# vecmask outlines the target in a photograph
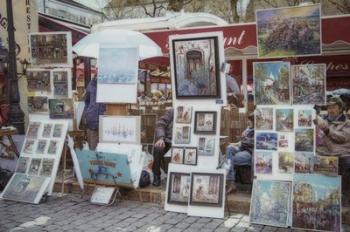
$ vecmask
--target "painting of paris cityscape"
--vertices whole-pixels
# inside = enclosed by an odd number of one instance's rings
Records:
[[[278,62],[254,62],[253,65],[254,76],[255,100],[255,105],[271,105],[290,104],[290,92],[289,88],[290,74],[290,62]]]
[[[295,174],[293,181],[293,219],[292,226],[295,228],[325,231],[341,231],[341,178],[337,176],[337,177],[315,174]]]
[[[291,200],[292,184],[290,181],[282,181],[260,180],[254,180],[253,185],[252,198],[251,202],[250,215],[250,222],[255,224],[259,224],[282,227],[287,227],[289,222],[291,204]]]
[[[99,52],[99,63],[98,76],[97,78],[98,84],[132,84],[136,83],[137,78],[138,74],[138,49],[135,47],[115,48],[107,47],[101,47]]]
[[[321,54],[321,9],[320,4],[314,4],[305,6],[291,7],[277,8],[260,10],[256,11],[257,32],[258,52],[258,56],[261,58],[283,57],[298,56],[313,55],[313,54],[317,55]]]
[[[134,143],[140,143],[140,137],[139,135],[140,131],[140,126],[139,117],[132,117],[112,116],[106,116],[100,118],[100,124],[102,125],[100,128],[100,140],[104,142],[113,142]]]
[[[293,95],[293,104],[325,104],[326,98],[326,64],[309,64],[307,65],[292,65],[291,70],[292,79]]]

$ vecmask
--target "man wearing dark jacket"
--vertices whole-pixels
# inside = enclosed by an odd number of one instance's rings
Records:
[[[85,119],[87,134],[87,138],[90,150],[95,150],[97,146],[98,142],[98,133],[99,119],[99,115],[103,114],[105,110],[105,105],[101,103],[96,103],[97,85],[97,79],[94,75],[86,88],[85,105]]]
[[[152,169],[152,170],[154,177],[153,185],[156,186],[160,186],[161,182],[161,177],[160,179],[161,174],[160,167],[162,162],[164,162],[164,156],[168,151],[171,147],[172,137],[173,119],[174,115],[174,110],[169,108],[163,116],[159,118],[156,124],[155,135],[155,139],[154,150],[153,154],[154,158]]]

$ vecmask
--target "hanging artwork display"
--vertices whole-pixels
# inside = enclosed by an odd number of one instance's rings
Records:
[[[314,172],[317,173],[328,175],[332,175],[334,176],[338,175],[338,157],[326,156],[315,156],[314,159]]]
[[[333,177],[315,174],[295,174],[293,180],[293,215],[292,226],[293,228],[313,230],[324,231],[341,231],[341,222],[342,218],[341,211],[341,179],[339,176]]]
[[[291,68],[292,83],[293,93],[293,97],[292,104],[319,104],[321,105],[326,103],[326,73],[327,69],[326,64],[309,64],[305,65],[292,65]]]
[[[50,72],[49,70],[41,69],[29,69],[26,71],[27,83],[28,84],[27,86],[28,92],[43,92],[50,93],[51,91]]]
[[[256,105],[281,105],[290,104],[290,62],[275,61],[273,62],[255,62],[253,63],[255,102]]]
[[[173,67],[175,76],[175,88],[176,98],[180,99],[183,98],[220,98],[220,69],[218,49],[218,38],[216,37],[209,37],[185,39],[173,39],[172,42]]]
[[[41,33],[29,33],[29,40],[31,64],[35,66],[43,66],[50,67],[48,66],[59,67],[72,67],[72,61],[73,63],[72,54],[72,43],[71,32],[45,32]]]
[[[125,143],[129,143],[140,144],[140,116],[100,116],[100,120],[99,135],[101,142],[112,142]]]
[[[287,132],[293,132],[294,128],[294,112],[292,108],[277,108],[276,111],[275,116],[276,114],[276,131]]]
[[[28,113],[47,113],[48,111],[48,98],[43,96],[28,96],[27,100],[28,104]]]
[[[208,206],[221,207],[223,203],[223,183],[224,177],[222,174],[204,173],[197,173],[193,172],[191,175],[191,191],[190,200],[189,204],[191,205]]]
[[[256,143],[255,148],[259,150],[277,150],[277,133],[273,132],[257,132],[256,135]]]
[[[39,204],[40,200],[45,193],[51,179],[51,178],[47,177],[27,175],[23,174],[15,173],[12,177],[2,193],[2,199],[24,202],[35,204]]]
[[[272,174],[273,166],[273,152],[270,152],[256,151],[254,157],[254,169],[255,167],[254,173],[257,174]]]
[[[250,208],[250,223],[259,224],[282,227],[287,227],[289,222],[290,216],[291,203],[292,183],[289,181],[282,181],[260,180],[254,180],[253,184],[253,188],[251,201]]]
[[[217,112],[215,111],[196,111],[195,114],[195,122],[194,133],[197,134],[214,134],[216,133],[217,121],[216,116],[217,118]]]
[[[257,107],[255,111],[255,129],[258,130],[273,130],[274,123],[273,108],[269,107]]]
[[[272,58],[283,57],[300,56],[321,55],[321,4],[315,4],[313,5],[309,5],[293,7],[288,7],[258,10],[256,12],[257,32],[258,54],[258,58]],[[292,14],[293,19],[289,18]]]
[[[199,137],[198,140],[198,155],[201,156],[214,156],[215,150],[215,137],[211,137],[207,136],[205,137]]]
[[[314,165],[314,153],[312,152],[295,152],[295,169],[294,167],[295,173],[313,173]]]
[[[314,151],[314,129],[295,129],[295,151],[299,151],[312,152]]]
[[[64,99],[49,99],[49,111],[50,119],[72,119],[74,116],[74,110],[73,103],[72,99],[68,98]]]
[[[99,51],[97,83],[97,102],[114,103],[137,103],[137,86],[138,68],[139,52],[137,47],[119,47],[112,45],[100,46]]]
[[[175,129],[175,138],[174,143],[177,144],[189,144],[191,139],[191,127],[189,126],[176,126]]]
[[[175,122],[178,123],[190,124],[191,123],[192,115],[192,107],[178,106],[176,109],[176,113],[175,120],[176,118]]]
[[[169,180],[167,201],[168,203],[169,204],[187,205],[189,200],[190,190],[191,178],[189,173],[170,172],[169,175],[170,180]]]

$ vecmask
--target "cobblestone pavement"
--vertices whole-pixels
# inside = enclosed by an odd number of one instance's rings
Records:
[[[241,232],[246,231],[293,231],[289,229],[284,229],[267,226],[253,225],[248,224],[249,219],[248,215],[240,214],[234,214],[228,215],[223,219],[216,219],[197,217],[193,217],[182,214],[164,211],[161,206],[153,204],[129,201],[123,201],[115,206],[102,206],[90,204],[88,200],[82,199],[76,195],[68,195],[61,198],[57,197],[50,197],[47,202],[39,205],[34,205],[0,200],[0,232],[10,231],[30,232],[53,231],[57,232],[64,231],[84,232],[107,231],[128,231],[137,232],[141,231],[158,232],[167,231],[172,232],[189,231],[199,231],[203,232],[216,231],[222,232],[227,231]],[[350,231],[350,227],[344,225],[344,231]]]

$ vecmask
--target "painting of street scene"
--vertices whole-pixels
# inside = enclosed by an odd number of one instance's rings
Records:
[[[292,132],[294,128],[294,123],[293,125],[294,119],[294,112],[292,108],[287,108],[285,109],[276,109],[276,131],[287,132]]]
[[[290,68],[290,62],[281,62],[254,62],[253,65],[254,77],[255,99],[255,105],[269,105],[290,104],[290,92],[289,88]]]
[[[73,102],[72,99],[66,98],[64,99],[49,99],[49,111],[50,119],[68,119],[73,118],[74,114]]]
[[[279,173],[281,173],[292,174],[294,171],[294,163],[295,159],[294,154],[293,152],[280,152],[278,153],[279,161]]]
[[[314,129],[295,129],[295,151],[300,151],[313,152],[314,150]]]
[[[341,178],[315,174],[295,174],[293,182],[293,221],[292,226],[296,228],[327,231],[332,231],[341,232]]]
[[[27,70],[26,74],[27,80],[27,88],[29,92],[42,91],[51,92],[50,75],[50,71],[42,69],[43,70],[33,70],[29,69],[31,70]]]
[[[215,98],[220,97],[220,76],[219,57],[217,45],[217,37],[210,37],[206,38],[186,39],[177,39],[172,41],[173,49],[172,53],[174,61],[174,74],[176,94],[176,98],[202,98],[200,97]]]
[[[292,83],[293,93],[292,100],[293,104],[325,104],[326,98],[326,64],[310,64],[306,65],[292,65],[291,69]]]
[[[138,74],[138,49],[135,47],[116,48],[108,47],[101,47],[99,52],[99,63],[98,76],[97,78],[98,84],[132,84],[136,83],[137,78]]]
[[[177,126],[175,129],[175,139],[174,143],[177,144],[188,144],[190,143],[191,133],[191,127],[187,126]]]
[[[250,212],[250,223],[259,224],[282,227],[287,227],[288,225],[290,215],[291,201],[292,183],[288,181],[282,181],[260,180],[254,180]]]
[[[190,188],[191,178],[189,173],[185,173],[171,172],[169,176],[170,176],[169,184],[168,189],[168,195],[167,202],[170,204],[187,205],[190,193]]]
[[[54,93],[54,97],[69,97],[68,94],[68,71],[53,71],[53,83]]]
[[[261,58],[286,57],[294,56],[317,55],[321,54],[321,20],[320,22],[321,11],[320,4],[311,5],[294,7],[289,7],[274,9],[259,10],[256,12],[258,51],[258,56]]]
[[[314,167],[314,172],[317,173],[328,175],[338,175],[338,157],[330,156],[315,156]]]
[[[312,110],[304,109],[306,110],[298,110],[297,117],[298,127],[311,127],[312,125]]]
[[[295,167],[294,169],[295,173],[313,173],[314,161],[314,153],[312,152],[295,152]]]
[[[272,174],[272,164],[273,166],[272,158],[273,154],[272,152],[268,152],[256,151],[254,156],[255,160],[254,159],[255,170],[255,174]]]
[[[267,150],[277,150],[277,133],[271,132],[272,133],[267,133],[259,132],[257,133],[256,134],[256,149]]]
[[[273,108],[256,108],[255,115],[255,126],[256,130],[273,130]]]
[[[43,113],[48,112],[48,98],[44,96],[28,96],[27,100],[28,104],[28,113]]]
[[[176,112],[176,123],[182,123],[189,124],[191,123],[192,115],[192,107],[178,106]]]
[[[209,173],[194,173],[193,171],[192,175],[191,184],[190,205],[210,206],[221,207],[223,202],[223,182],[224,178],[223,174]]]

